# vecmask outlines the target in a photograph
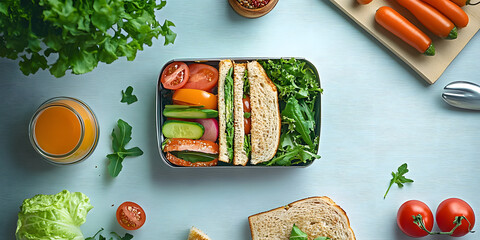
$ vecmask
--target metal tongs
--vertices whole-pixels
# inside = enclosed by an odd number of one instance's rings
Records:
[[[463,81],[457,81],[449,84],[444,87],[444,92],[441,97],[449,104],[455,107],[472,110],[480,110],[480,86],[474,83]]]

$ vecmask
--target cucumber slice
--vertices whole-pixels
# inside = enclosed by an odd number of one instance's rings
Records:
[[[187,108],[186,108],[165,108],[163,112],[164,117],[175,118],[195,119],[202,118],[214,118],[218,117],[218,111],[210,109]]]
[[[195,122],[191,122],[174,120],[169,120],[164,123],[164,124],[162,128],[162,132],[165,137],[168,138],[180,138],[197,139],[201,138],[204,132],[204,127],[200,124]]]
[[[208,162],[214,160],[218,158],[218,154],[212,154],[200,152],[190,151],[172,151],[170,153],[179,158],[193,163],[198,162]]]

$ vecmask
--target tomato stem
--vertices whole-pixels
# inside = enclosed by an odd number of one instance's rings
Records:
[[[416,215],[418,216],[412,215],[415,224],[421,229],[428,233],[430,235],[452,235],[455,230],[462,224],[462,220],[465,219],[468,223],[469,225],[468,230],[470,233],[474,233],[475,231],[472,230],[470,221],[464,216],[456,216],[453,222],[456,226],[452,228],[452,230],[448,232],[432,232],[426,229],[423,219],[421,214]]]

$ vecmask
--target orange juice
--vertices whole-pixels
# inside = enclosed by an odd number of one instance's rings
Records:
[[[99,130],[98,123],[94,114],[86,104],[77,99],[65,97],[57,97],[49,100],[42,104],[35,113],[30,123],[30,139],[35,150],[40,153],[43,157],[51,162],[61,164],[68,164],[77,162],[86,158],[92,153],[96,146],[98,140]]]

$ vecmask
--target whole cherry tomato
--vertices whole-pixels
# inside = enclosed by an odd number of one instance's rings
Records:
[[[465,219],[461,219],[461,225],[457,228],[455,230],[451,236],[457,237],[461,237],[470,232],[474,226],[475,222],[475,216],[473,210],[469,204],[462,200],[457,198],[449,198],[440,203],[437,209],[436,214],[436,218],[437,224],[441,231],[446,232],[450,232],[456,225],[455,221],[457,217],[465,216]]]
[[[411,237],[422,237],[428,235],[426,231],[420,228],[414,221],[414,216],[421,215],[425,227],[428,231],[432,231],[434,222],[434,218],[432,212],[428,206],[424,203],[420,201],[416,200],[410,200],[401,205],[397,213],[397,224],[402,231],[407,235]]]

